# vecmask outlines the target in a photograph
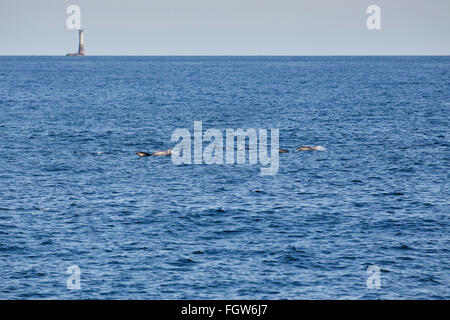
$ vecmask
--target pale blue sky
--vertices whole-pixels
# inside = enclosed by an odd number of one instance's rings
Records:
[[[450,0],[250,0],[43,0],[37,1],[15,0],[0,0],[0,55],[60,55],[77,50],[77,31],[66,29],[66,8],[71,4],[79,5],[81,9],[87,55],[409,55],[448,55],[450,51]],[[374,3],[381,8],[382,30],[370,32],[366,27],[366,8]]]

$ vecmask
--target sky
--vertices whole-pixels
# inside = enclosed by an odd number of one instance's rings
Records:
[[[66,26],[67,15],[66,10],[69,5],[78,5],[81,9],[81,24],[85,32],[85,45],[86,55],[450,55],[450,0],[242,0],[39,0],[0,0],[0,55],[63,55],[77,50],[78,34],[76,30],[69,30]],[[369,5],[378,5],[381,10],[381,30],[369,30],[365,24],[369,15],[365,12]]]

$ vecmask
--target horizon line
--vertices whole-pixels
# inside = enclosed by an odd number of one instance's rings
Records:
[[[304,55],[288,54],[164,54],[160,55],[154,54],[144,55],[134,54],[116,55],[118,54],[107,55],[95,54],[82,56],[85,57],[429,57],[433,56],[440,57],[449,57],[450,53],[448,54],[308,54]],[[64,57],[67,55],[65,54],[0,54],[0,57]]]

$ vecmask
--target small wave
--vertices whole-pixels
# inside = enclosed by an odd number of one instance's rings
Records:
[[[406,195],[402,192],[396,191],[392,192],[385,192],[381,194],[384,196],[402,196]]]
[[[36,210],[41,211],[54,211],[57,209],[50,208],[46,208],[39,207],[35,208]]]
[[[101,155],[107,153],[103,151],[91,152],[85,152],[73,151],[73,154],[76,155]]]
[[[395,247],[394,248],[394,249],[399,250],[414,250],[414,248],[412,248],[412,247],[405,244],[400,244],[402,245],[399,245]]]
[[[180,258],[175,261],[169,263],[170,265],[180,267],[184,267],[196,264],[198,263],[196,261],[189,258]]]
[[[22,250],[23,248],[16,246],[6,246],[0,245],[0,252],[16,252]]]

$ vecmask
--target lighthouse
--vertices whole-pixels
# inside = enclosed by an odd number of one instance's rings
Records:
[[[82,29],[79,29],[79,44],[78,55],[84,56],[85,55],[84,46],[84,34]]]
[[[65,56],[83,56],[85,55],[84,44],[84,34],[83,29],[80,29],[78,30],[79,34],[79,41],[78,52],[76,53],[69,53]]]

